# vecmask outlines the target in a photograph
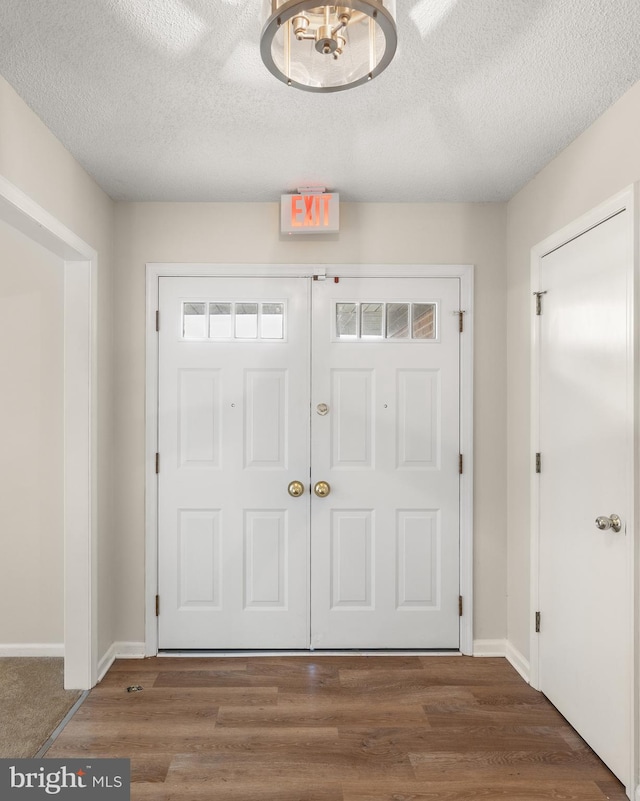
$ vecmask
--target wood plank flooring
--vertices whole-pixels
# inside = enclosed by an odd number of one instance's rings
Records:
[[[529,687],[504,659],[403,656],[302,656],[294,657],[206,658],[157,658],[140,661],[117,661],[91,694],[51,748],[46,757],[129,757],[132,765],[132,800],[175,801],[449,801],[543,801],[547,800],[624,801],[623,787],[544,697]],[[142,692],[127,693],[129,685],[142,685]]]

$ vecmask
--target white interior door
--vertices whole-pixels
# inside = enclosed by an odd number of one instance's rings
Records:
[[[459,311],[460,279],[376,278],[316,281],[306,278],[164,278],[160,279],[159,386],[159,648],[164,649],[356,648],[457,648],[459,644]],[[297,480],[304,492],[293,498],[287,488]],[[330,494],[311,491],[324,481]]]
[[[309,282],[303,279],[211,278],[160,278],[159,385],[159,584],[160,592],[159,647],[166,649],[308,648],[308,568],[308,494],[293,498],[286,489],[296,479],[308,486],[309,460]]]
[[[632,639],[629,631],[632,602],[629,565],[631,532],[626,525],[631,507],[629,493],[633,440],[633,416],[628,365],[629,331],[629,283],[628,211],[622,212],[541,259],[541,287],[545,292],[540,320],[540,367],[539,588],[540,605],[539,684],[545,694],[621,780],[628,783],[630,776]],[[596,517],[620,516],[621,530],[597,528]]]
[[[459,644],[459,318],[459,280],[420,278],[341,278],[337,284],[332,280],[313,282],[312,484],[325,481],[331,493],[312,500],[312,646],[316,648],[457,648]]]

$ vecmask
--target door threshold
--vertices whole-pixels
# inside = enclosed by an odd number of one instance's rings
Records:
[[[34,756],[33,759],[43,759],[48,751],[62,732],[66,726],[89,695],[90,691],[86,689],[80,696],[72,706],[45,742]]]
[[[393,650],[387,649],[341,649],[323,650],[319,649],[287,650],[238,650],[164,649],[158,651],[157,656],[163,658],[229,658],[240,657],[244,658],[259,657],[296,657],[325,656],[360,656],[364,657],[379,656],[463,656],[458,649],[397,649]]]

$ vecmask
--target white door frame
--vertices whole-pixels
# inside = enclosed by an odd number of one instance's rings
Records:
[[[633,605],[629,635],[634,644],[633,655],[631,698],[634,711],[631,744],[631,779],[637,801],[640,801],[639,746],[640,653],[638,627],[640,620],[640,595],[638,582],[640,575],[640,544],[635,522],[640,519],[640,494],[636,490],[638,471],[637,460],[640,456],[639,432],[640,428],[640,373],[638,341],[640,294],[638,244],[640,240],[638,233],[639,184],[627,188],[539,243],[531,250],[531,294],[541,291],[541,265],[543,257],[621,211],[628,211],[629,252],[634,254],[628,265],[628,292],[627,371],[634,379],[628,383],[628,400],[634,411],[633,429],[629,433],[627,458],[630,477],[628,491],[631,502],[628,523],[628,549],[629,586],[633,589]],[[530,602],[530,684],[540,690],[539,646],[534,623],[534,612],[539,609],[539,483],[535,468],[534,454],[540,451],[539,401],[540,385],[540,317],[536,315],[534,298],[532,296],[531,329],[532,348],[531,359],[531,465]],[[630,796],[634,798],[630,788],[626,788]]]
[[[467,655],[473,654],[473,265],[398,265],[310,264],[306,265],[282,264],[240,264],[148,263],[146,267],[146,300],[147,304],[146,335],[146,535],[145,656],[155,656],[158,652],[158,637],[155,599],[158,585],[158,491],[155,465],[158,437],[158,338],[156,334],[156,312],[158,308],[158,279],[163,276],[187,277],[192,276],[244,277],[259,276],[287,277],[316,276],[330,280],[333,276],[356,277],[458,277],[461,282],[461,308],[464,312],[465,335],[461,337],[460,368],[460,444],[465,466],[460,486],[460,593],[464,599],[463,615],[460,620],[460,651]]]
[[[0,175],[0,218],[64,261],[64,634],[64,686],[68,689],[90,689],[97,682],[97,631],[97,402],[96,384],[97,368],[97,252],[12,183]]]

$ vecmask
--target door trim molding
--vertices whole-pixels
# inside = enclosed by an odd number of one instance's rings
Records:
[[[0,175],[0,219],[61,259],[64,266],[64,603],[64,686],[68,689],[90,689],[97,681],[98,646],[97,585],[97,494],[97,312],[98,256],[96,251],[15,185]]]
[[[630,640],[634,643],[630,681],[633,716],[630,748],[631,781],[633,789],[638,786],[640,757],[638,753],[640,706],[640,650],[638,630],[640,619],[640,545],[635,522],[640,519],[640,494],[636,490],[640,453],[639,437],[640,427],[640,370],[636,368],[638,349],[640,294],[638,245],[640,240],[638,216],[639,202],[639,183],[628,187],[540,242],[531,249],[530,273],[532,294],[541,291],[541,262],[543,257],[622,211],[629,211],[627,234],[631,258],[628,265],[628,291],[627,372],[632,378],[627,387],[629,407],[633,409],[633,429],[630,433],[627,457],[629,468],[629,496],[631,500],[628,519],[629,539],[628,579],[633,599],[629,633]],[[536,315],[532,296],[531,311],[531,423],[530,485],[531,499],[530,522],[530,683],[536,689],[540,690],[540,653],[534,623],[534,612],[539,609],[539,484],[535,468],[534,454],[540,451],[539,409],[540,377],[540,317]],[[626,787],[628,794],[632,796],[632,788]]]
[[[269,264],[146,263],[146,413],[145,478],[146,484],[145,507],[146,547],[145,570],[145,656],[155,656],[158,652],[158,637],[155,601],[158,584],[158,493],[155,460],[158,444],[158,339],[156,331],[156,311],[158,307],[159,278],[173,276],[249,277],[253,276],[290,277],[318,277],[322,279],[337,277],[423,277],[460,279],[460,307],[465,313],[465,331],[461,339],[460,362],[460,448],[465,457],[464,472],[460,478],[460,593],[464,599],[463,615],[460,619],[460,651],[468,656],[473,654],[473,341],[474,322],[473,317],[473,287],[474,265],[445,265]]]

